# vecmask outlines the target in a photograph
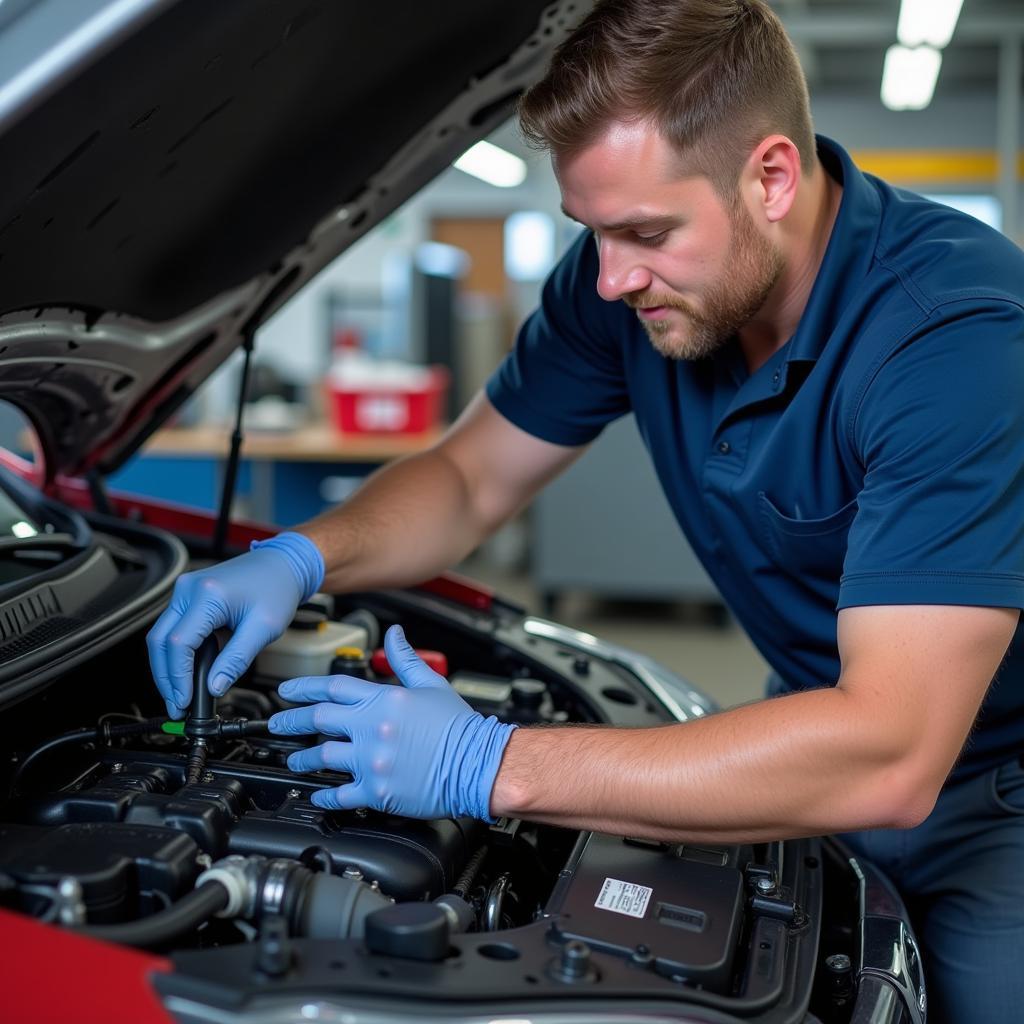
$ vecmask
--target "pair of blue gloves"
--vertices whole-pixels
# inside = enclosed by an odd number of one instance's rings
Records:
[[[276,735],[338,737],[290,755],[287,765],[297,773],[328,769],[351,773],[352,783],[315,792],[311,800],[319,807],[341,810],[368,807],[394,814],[422,818],[469,816],[492,822],[489,799],[507,742],[515,726],[476,713],[441,676],[428,667],[409,645],[400,626],[393,626],[385,635],[385,652],[401,686],[384,685],[348,676],[304,677],[283,682],[278,690],[286,701],[307,706],[281,712],[270,718],[269,730]],[[147,636],[152,671],[171,718],[182,718],[191,701],[194,651],[216,628],[229,627],[234,633],[211,667],[208,684],[212,694],[222,696],[264,646],[281,635],[291,622],[298,606],[321,587],[325,567],[318,548],[304,535],[289,532],[252,545],[252,551],[221,564],[179,577],[170,604]]]

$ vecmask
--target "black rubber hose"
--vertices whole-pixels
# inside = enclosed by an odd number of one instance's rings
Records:
[[[195,653],[193,671],[193,698],[184,726],[184,734],[192,741],[186,764],[186,785],[198,784],[204,774],[208,755],[208,738],[217,735],[219,722],[216,712],[216,698],[209,692],[208,681],[210,672],[219,652],[219,645],[215,636],[211,634],[202,641]]]
[[[204,639],[195,652],[193,670],[193,697],[187,718],[206,722],[216,716],[216,700],[208,689],[208,681],[211,669],[220,651],[216,637],[211,634]]]
[[[102,743],[114,738],[120,738],[160,733],[166,718],[155,718],[132,723],[113,725],[106,723],[99,727],[76,730],[50,739],[29,753],[18,766],[12,779],[12,793],[17,791],[24,776],[30,767],[40,758],[51,751],[66,746],[90,742]]]
[[[135,737],[162,733],[164,724],[169,720],[165,716],[142,720],[136,722],[113,725],[105,723],[97,729],[100,738],[105,741],[115,738]]]
[[[74,745],[97,740],[97,728],[77,730],[55,737],[47,741],[29,753],[18,766],[13,776],[11,784],[12,790],[16,792],[19,788],[23,777],[30,767],[40,758],[51,751],[65,746]]]
[[[239,719],[221,722],[219,736],[226,738],[249,736],[269,736],[268,719]]]
[[[210,880],[188,894],[169,907],[141,920],[117,924],[80,926],[72,930],[87,937],[147,949],[157,948],[195,929],[227,905],[229,897],[227,889],[219,882]]]

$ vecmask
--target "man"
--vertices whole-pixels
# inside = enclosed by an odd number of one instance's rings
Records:
[[[1024,883],[1019,866],[1024,848],[1024,651],[1017,626],[1024,600],[1024,254],[980,223],[861,174],[836,144],[812,135],[805,83],[784,30],[763,0],[614,0],[601,4],[559,51],[546,78],[524,97],[520,112],[527,137],[550,149],[567,214],[588,228],[555,270],[513,353],[435,449],[383,469],[345,506],[221,566],[183,577],[149,640],[154,673],[171,713],[179,717],[190,698],[192,650],[213,627],[235,629],[213,670],[211,688],[222,693],[315,589],[348,590],[413,583],[459,560],[577,457],[608,422],[632,409],[680,525],[724,596],[774,670],[771,700],[696,721],[654,729],[519,729],[481,718],[413,655],[396,626],[386,643],[405,689],[338,677],[286,682],[281,695],[306,706],[274,716],[276,732],[343,737],[292,756],[295,770],[331,767],[353,772],[354,783],[315,795],[321,807],[375,806],[406,814],[514,815],[558,824],[681,841],[732,842],[839,832],[891,873],[909,901],[929,965],[934,1020],[1010,1021],[1024,1000]]]

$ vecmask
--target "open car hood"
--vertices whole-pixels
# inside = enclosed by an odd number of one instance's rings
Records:
[[[579,0],[446,0],[442,5],[410,0],[380,4],[315,0],[6,0],[0,17],[0,397],[22,409],[39,434],[47,475],[111,472],[123,463],[256,328],[323,267],[508,116],[517,95],[544,70],[551,51],[591,5]]]

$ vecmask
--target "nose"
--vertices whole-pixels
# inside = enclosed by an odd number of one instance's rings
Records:
[[[627,247],[619,245],[612,241],[602,240],[599,245],[599,274],[597,284],[597,292],[605,301],[613,301],[622,298],[626,295],[648,289],[652,282],[652,273],[638,260],[636,252],[630,252]]]

